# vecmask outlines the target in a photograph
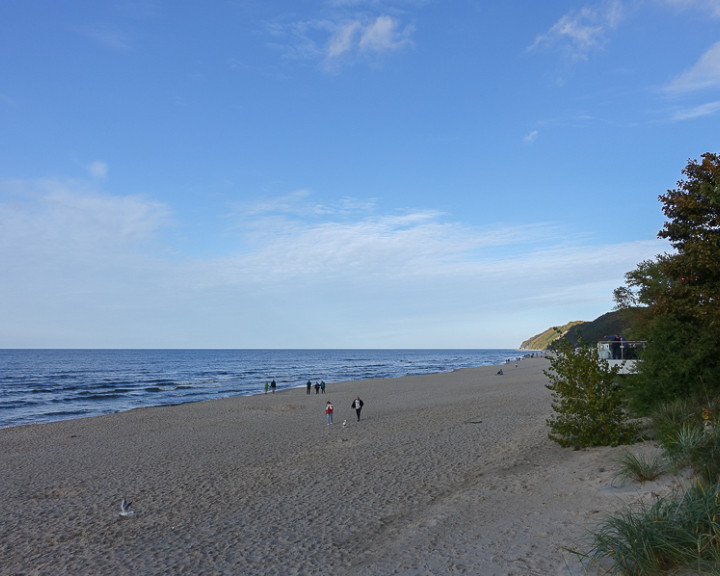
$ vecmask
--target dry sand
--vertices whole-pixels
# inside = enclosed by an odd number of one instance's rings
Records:
[[[391,575],[556,575],[585,573],[565,547],[577,547],[588,528],[626,503],[669,488],[665,485],[618,483],[616,460],[623,448],[576,451],[560,448],[547,438],[546,418],[550,415],[550,392],[545,388],[547,360],[535,358],[499,367],[484,367],[437,375],[329,384],[326,395],[307,394],[304,388],[271,394],[133,411],[109,416],[0,430],[0,574],[107,575]],[[357,394],[365,401],[362,420],[357,423],[350,405]],[[123,497],[133,502],[134,517],[121,519],[118,506]],[[328,399],[335,404],[335,424],[327,427],[323,408]],[[631,447],[632,451],[655,450],[648,444]]]

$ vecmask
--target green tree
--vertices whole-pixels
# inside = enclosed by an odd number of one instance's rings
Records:
[[[630,443],[634,440],[636,431],[635,426],[629,423],[623,405],[623,390],[617,383],[618,366],[610,367],[606,360],[598,359],[597,349],[583,346],[576,349],[567,341],[557,341],[550,359],[550,369],[543,372],[551,382],[545,386],[552,392],[554,414],[547,420],[550,430],[549,437],[563,446],[584,446],[616,445]]]
[[[659,403],[679,398],[715,394],[720,391],[720,156],[706,152],[700,162],[690,160],[683,172],[685,179],[678,182],[676,188],[659,197],[667,220],[657,237],[669,240],[675,252],[658,256],[655,261],[645,261],[626,275],[626,286],[615,290],[615,298],[619,308],[640,305],[646,307],[641,324],[641,333],[650,342],[639,366],[639,374],[629,382],[629,390],[633,408],[646,413]]]

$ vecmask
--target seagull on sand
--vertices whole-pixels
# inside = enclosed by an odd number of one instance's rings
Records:
[[[130,517],[134,515],[134,511],[130,510],[130,507],[132,503],[127,503],[127,501],[123,498],[121,502],[120,509],[120,516],[123,517]]]
[[[343,423],[343,427],[346,427],[347,425],[347,420],[344,420]]]

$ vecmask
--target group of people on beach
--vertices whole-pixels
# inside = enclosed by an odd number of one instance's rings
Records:
[[[265,391],[266,395],[269,390],[271,390],[273,394],[274,393],[276,389],[277,385],[275,380],[274,379],[270,382],[266,381],[265,386]]]
[[[358,395],[355,400],[352,402],[351,407],[356,413],[357,421],[360,421],[361,413],[364,403]],[[333,417],[334,407],[330,400],[326,402],[325,410],[327,425],[333,424]],[[314,386],[316,394],[325,393],[326,387],[325,382],[321,380],[320,382],[316,382]],[[270,390],[274,393],[277,385],[274,379],[270,382],[265,382],[265,394]],[[312,382],[308,380],[306,384],[307,395],[311,394],[313,386]]]
[[[326,385],[324,381],[319,381],[321,382],[316,382],[314,386],[316,395],[320,393],[320,392],[325,393]],[[311,381],[309,379],[306,384],[307,392],[308,395],[311,394],[311,390],[313,386]]]

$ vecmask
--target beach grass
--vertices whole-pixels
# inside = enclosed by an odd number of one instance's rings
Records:
[[[618,460],[619,470],[615,478],[624,478],[640,482],[653,481],[666,472],[666,464],[664,456],[660,454],[647,455],[638,455],[626,450],[622,454]]]
[[[717,574],[720,567],[720,483],[709,487],[697,484],[688,490],[676,493],[667,498],[659,498],[651,505],[641,505],[637,508],[623,510],[607,518],[591,533],[592,545],[588,553],[582,555],[590,564],[599,565],[610,559],[611,566],[607,573],[628,576],[660,576],[687,570],[695,574]]]
[[[714,483],[720,481],[720,427],[718,423],[719,410],[717,399],[707,399],[703,402],[682,400],[662,408],[655,417],[659,434],[661,447],[677,469],[689,469],[705,483]]]
[[[601,566],[604,573],[628,576],[693,574],[720,575],[720,431],[718,425],[718,400],[706,399],[681,399],[662,406],[654,414],[652,420],[663,453],[640,457],[626,450],[618,460],[619,471],[616,476],[642,482],[654,480],[667,471],[690,473],[696,479],[690,488],[678,490],[665,497],[656,495],[653,504],[640,503],[609,516],[589,533],[591,541],[587,553],[575,553],[595,567]]]

